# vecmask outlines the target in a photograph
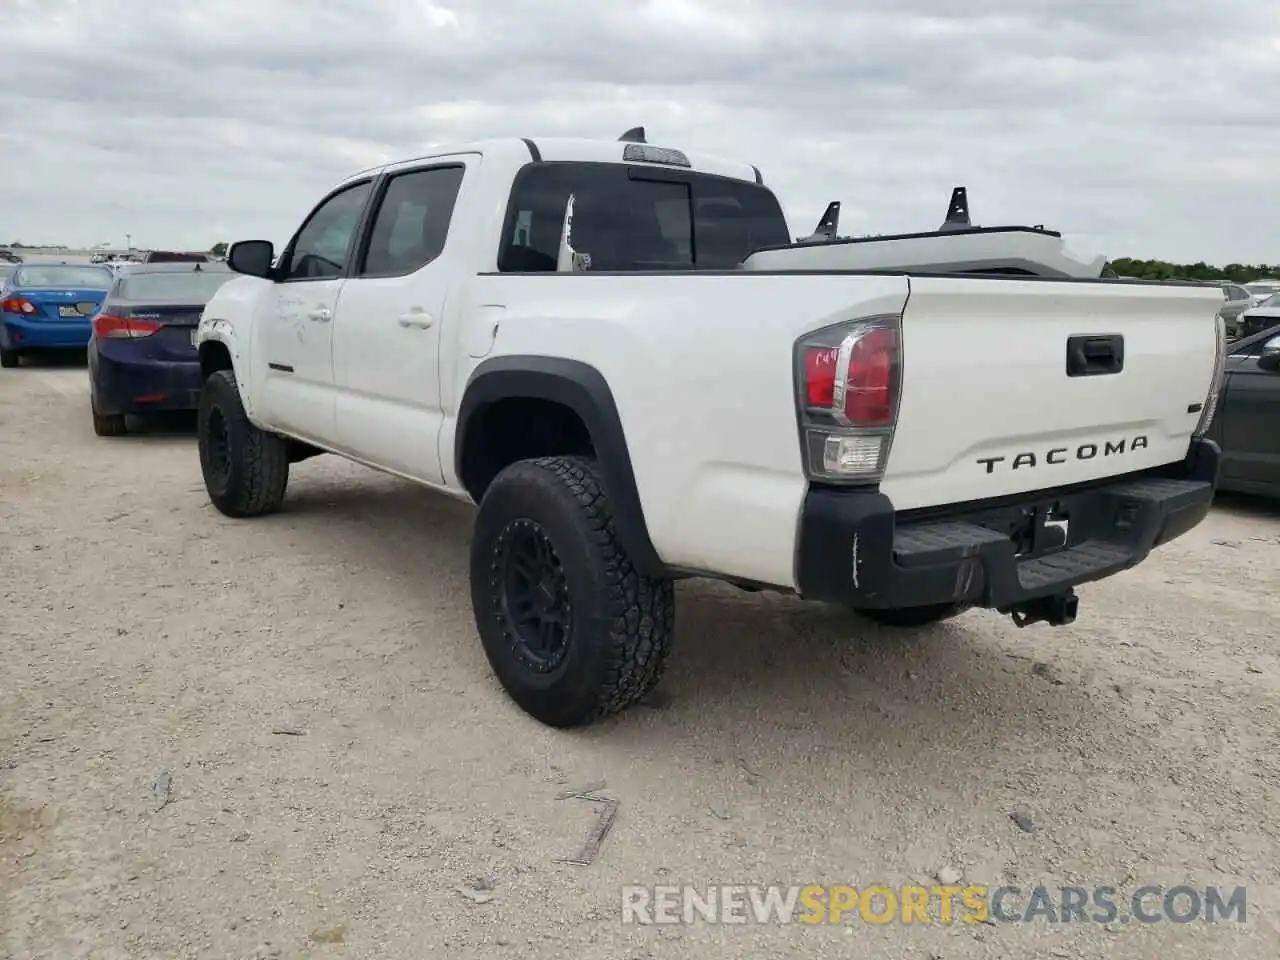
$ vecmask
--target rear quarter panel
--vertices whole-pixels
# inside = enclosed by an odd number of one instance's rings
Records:
[[[798,434],[793,366],[794,342],[806,332],[860,316],[900,312],[908,294],[905,276],[607,275],[603,274],[480,275],[468,293],[463,315],[490,324],[495,306],[504,307],[491,355],[539,355],[577,360],[596,368],[609,383],[619,412],[651,538],[661,558],[670,565],[783,585],[793,585],[796,524],[806,488]],[[454,377],[444,379],[447,421],[440,449],[452,450],[457,406],[470,373],[485,358],[467,357],[472,331],[464,322],[444,355],[464,358]],[[457,484],[453,466],[446,457],[446,481]]]

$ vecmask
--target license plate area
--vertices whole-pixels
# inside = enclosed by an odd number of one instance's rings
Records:
[[[82,315],[77,306],[71,305],[63,305],[59,307],[59,316],[63,318],[80,318]]]

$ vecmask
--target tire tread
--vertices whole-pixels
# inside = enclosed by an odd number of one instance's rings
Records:
[[[662,679],[672,646],[674,630],[674,589],[671,580],[645,577],[634,567],[618,536],[617,525],[594,459],[580,456],[550,456],[517,462],[504,470],[489,489],[509,491],[525,485],[551,489],[552,508],[567,510],[572,516],[572,525],[586,541],[588,560],[598,593],[593,606],[599,627],[579,634],[585,624],[576,624],[573,642],[595,644],[599,664],[591,674],[577,677],[589,685],[585,688],[566,680],[566,699],[557,701],[544,691],[524,690],[519,678],[504,679],[504,673],[511,675],[490,651],[490,659],[509,693],[520,706],[540,721],[556,727],[580,727],[620,712],[646,697]],[[475,591],[488,588],[479,581],[489,561],[485,543],[473,544],[472,576],[477,618],[488,617],[484,602]]]
[[[671,581],[646,578],[637,571],[619,541],[615,522],[594,460],[579,456],[544,457],[533,461],[536,466],[553,474],[578,504],[605,561],[605,576],[609,591],[608,603],[611,625],[606,653],[607,673],[596,712],[587,721],[615,714],[647,696],[660,682],[669,656],[674,632],[674,590]]]
[[[283,501],[287,487],[289,471],[288,447],[283,438],[259,429],[248,418],[239,395],[238,385],[232,370],[220,370],[212,374],[204,387],[205,392],[213,389],[227,397],[218,404],[228,422],[229,433],[240,436],[242,445],[231,485],[222,497],[210,496],[215,505],[222,513],[235,518],[256,517],[276,511]]]

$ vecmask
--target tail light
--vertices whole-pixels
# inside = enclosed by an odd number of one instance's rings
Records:
[[[133,339],[149,337],[159,331],[163,325],[153,321],[141,320],[112,314],[99,314],[93,321],[94,336],[99,339]]]
[[[876,482],[882,477],[892,442],[901,391],[902,359],[900,338],[901,317],[894,315],[866,318],[829,327],[802,338],[797,345],[798,402],[805,464],[810,478],[830,482]]]
[[[1193,436],[1199,438],[1205,435],[1211,426],[1215,414],[1224,380],[1227,349],[1225,320],[1220,314],[1215,316],[1215,335],[1216,339],[1214,364],[1211,382],[1201,415]]]
[[[30,315],[38,312],[36,307],[28,300],[18,297],[11,297],[3,300],[0,306],[3,312],[16,313],[20,313]]]

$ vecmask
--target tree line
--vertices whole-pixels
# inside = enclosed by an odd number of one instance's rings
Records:
[[[1108,263],[1107,275],[1153,280],[1219,281],[1237,283],[1248,283],[1259,279],[1280,278],[1280,264],[1250,264],[1230,263],[1223,267],[1210,265],[1202,261],[1191,264],[1180,264],[1159,260],[1147,260],[1128,258],[1118,258]]]

